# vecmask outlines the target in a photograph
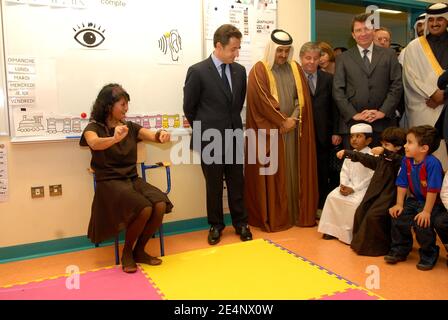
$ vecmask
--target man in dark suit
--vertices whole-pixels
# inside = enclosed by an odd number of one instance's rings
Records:
[[[225,178],[228,193],[229,205],[233,226],[242,241],[252,240],[252,235],[247,223],[247,215],[244,205],[243,193],[244,189],[243,166],[243,147],[244,140],[241,113],[246,93],[246,72],[243,66],[234,62],[239,53],[242,34],[236,27],[226,24],[218,28],[214,35],[214,51],[209,58],[190,67],[187,73],[184,89],[184,100],[183,109],[186,116],[193,129],[191,148],[201,154],[201,165],[206,183],[207,211],[208,222],[211,226],[208,237],[208,244],[213,245],[219,242],[224,226],[222,198],[223,194],[223,178]]]
[[[349,148],[347,139],[350,126],[359,122],[370,123],[373,129],[373,146],[379,145],[381,132],[387,127],[396,125],[395,120],[395,111],[400,101],[403,89],[401,69],[395,53],[392,49],[381,48],[373,44],[374,31],[371,14],[363,14],[354,17],[352,24],[352,35],[358,45],[340,55],[336,61],[336,69],[333,84],[333,96],[336,102],[340,115],[339,130],[345,134],[344,147]]]
[[[326,198],[330,190],[329,185],[330,156],[334,146],[338,145],[342,142],[342,138],[338,134],[337,123],[338,125],[338,115],[332,95],[333,77],[331,74],[318,69],[321,55],[321,50],[319,46],[312,42],[308,42],[301,47],[300,54],[300,60],[302,68],[308,80],[308,85],[310,89],[312,104],[315,133],[318,176],[319,198],[319,203],[318,208],[322,210]]]

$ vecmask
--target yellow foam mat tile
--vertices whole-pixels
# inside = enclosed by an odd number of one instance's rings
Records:
[[[289,300],[311,299],[336,292],[341,292],[356,286],[332,273],[288,252],[262,239],[199,250],[192,251],[164,257],[163,264],[159,267],[141,265],[143,272],[163,293],[166,299],[172,300],[183,299],[200,300],[204,299],[217,300],[223,299],[228,300],[254,299]]]

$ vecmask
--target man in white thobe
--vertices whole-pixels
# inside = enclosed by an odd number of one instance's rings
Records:
[[[423,125],[429,125],[434,126],[442,111],[444,102],[443,97],[443,91],[437,87],[437,81],[439,77],[448,66],[448,5],[444,3],[437,3],[429,6],[426,10],[425,27],[425,35],[413,40],[407,47],[404,57],[403,68],[403,79],[408,127]],[[442,163],[445,170],[448,168],[448,160],[445,143],[442,143],[439,148],[434,154]]]

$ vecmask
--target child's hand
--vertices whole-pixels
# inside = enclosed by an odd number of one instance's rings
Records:
[[[336,155],[338,159],[343,159],[343,158],[345,154],[345,150],[342,150],[338,152],[337,151]]]
[[[352,188],[342,185],[340,187],[340,193],[344,196],[348,196],[353,193],[354,193],[354,190]]]
[[[350,188],[351,187],[346,187],[347,196],[354,193],[355,192],[354,189]]]
[[[415,216],[414,221],[416,221],[417,225],[422,228],[428,228],[430,225],[430,220],[431,214],[425,211],[423,211],[421,212]]]
[[[402,214],[403,210],[403,206],[398,204],[396,204],[396,205],[389,209],[389,213],[393,218],[397,218]]]
[[[376,147],[371,149],[372,154],[376,155],[380,155],[384,153],[384,148],[382,147]]]

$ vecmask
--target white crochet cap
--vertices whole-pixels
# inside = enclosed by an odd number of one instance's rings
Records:
[[[350,132],[351,134],[358,133],[372,133],[373,131],[371,125],[363,123],[358,123],[360,124],[356,124],[352,126],[351,125]]]

